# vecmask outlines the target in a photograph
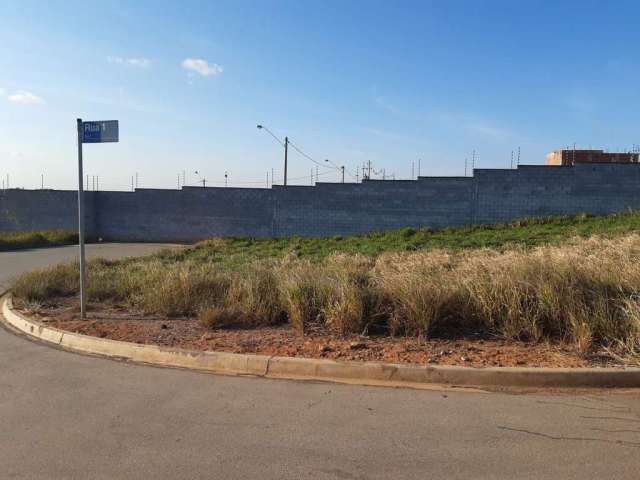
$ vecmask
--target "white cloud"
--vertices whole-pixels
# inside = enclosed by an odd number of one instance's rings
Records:
[[[21,90],[7,96],[8,101],[13,103],[29,105],[40,104],[44,103],[44,100],[40,97],[28,91]]]
[[[151,60],[147,58],[142,57],[136,58],[137,57],[127,58],[116,56],[108,56],[106,60],[110,63],[135,67],[142,68],[148,68],[151,64]]]
[[[492,125],[484,123],[473,123],[467,126],[471,131],[488,137],[491,137],[497,140],[507,140],[510,136],[510,132],[505,129]]]
[[[397,114],[399,113],[398,109],[384,97],[379,95],[374,97],[374,101],[377,106],[392,113]]]
[[[189,71],[194,72],[202,76],[216,76],[222,74],[223,70],[224,70],[222,66],[217,64],[209,64],[206,60],[202,59],[190,58],[186,58],[182,63],[182,67]]]

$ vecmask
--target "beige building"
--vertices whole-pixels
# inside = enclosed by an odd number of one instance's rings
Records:
[[[546,155],[545,161],[545,165],[557,166],[562,165],[570,165],[590,163],[639,163],[640,159],[640,153],[618,152],[605,152],[602,150],[556,150]]]

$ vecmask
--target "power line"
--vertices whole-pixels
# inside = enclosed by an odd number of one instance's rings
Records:
[[[292,142],[289,139],[289,145],[290,145],[299,153],[306,158],[314,163],[319,166],[325,167],[326,166],[317,161],[311,157],[311,156],[304,152]]]

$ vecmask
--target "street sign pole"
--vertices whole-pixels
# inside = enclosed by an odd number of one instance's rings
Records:
[[[83,320],[86,316],[86,282],[85,259],[85,238],[83,198],[83,143],[96,143],[119,142],[119,123],[117,120],[95,121],[83,122],[81,118],[77,119],[78,161],[78,218],[79,240],[80,294],[80,315]],[[98,187],[97,182],[95,187]]]
[[[77,119],[78,151],[78,215],[79,237],[79,253],[80,283],[80,315],[83,320],[86,315],[85,271],[85,253],[84,230],[83,194],[83,146],[83,124],[82,119]]]

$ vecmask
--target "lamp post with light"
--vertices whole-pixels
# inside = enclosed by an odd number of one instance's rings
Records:
[[[285,136],[284,143],[264,125],[258,124],[257,127],[259,129],[263,129],[269,133],[277,142],[284,146],[284,186],[287,186],[287,180],[288,158],[288,143],[289,145],[288,137]]]
[[[344,183],[344,180],[345,166],[339,166],[334,163],[330,160],[329,159],[325,159],[325,163],[326,162],[330,164],[337,169],[341,171],[342,179],[342,183]]]

